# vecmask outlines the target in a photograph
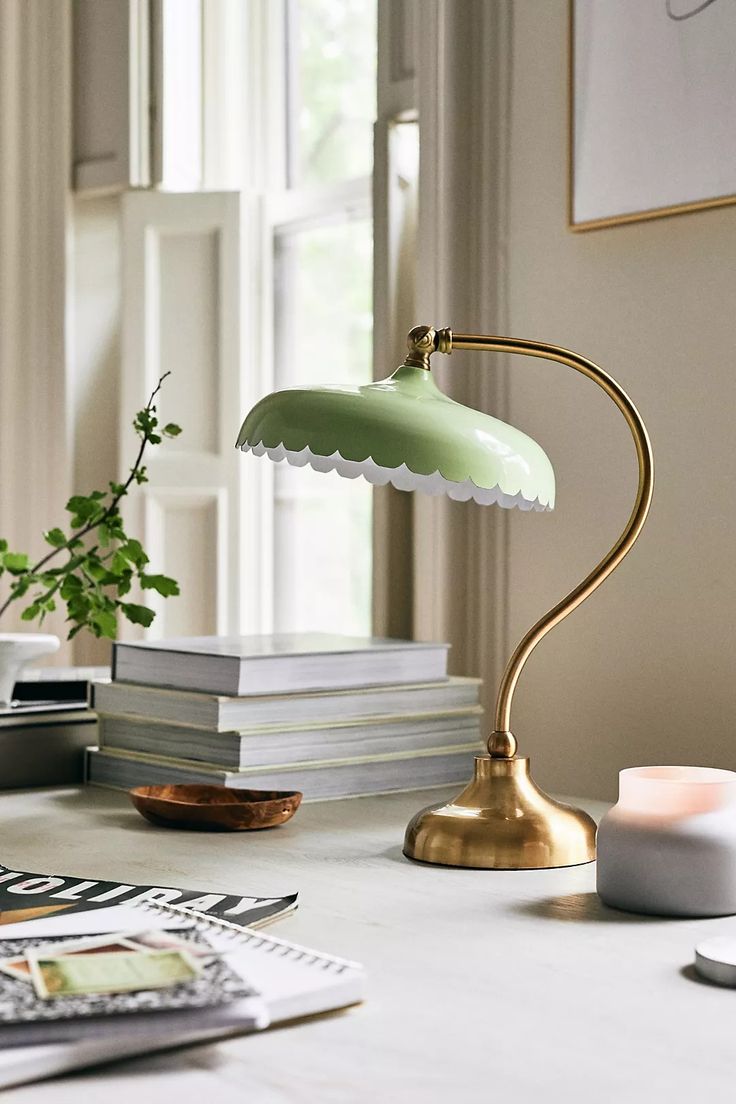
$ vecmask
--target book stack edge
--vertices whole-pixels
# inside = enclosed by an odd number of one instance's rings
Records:
[[[94,705],[99,718],[99,747],[88,750],[87,777],[91,783],[117,789],[165,783],[208,783],[240,788],[302,791],[306,801],[410,790],[461,782],[469,775],[473,756],[481,751],[479,680],[446,676],[448,646],[308,634],[300,636],[197,638],[115,646],[113,681],[94,686]]]

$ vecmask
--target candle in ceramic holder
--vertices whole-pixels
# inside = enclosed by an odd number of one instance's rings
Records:
[[[736,771],[702,767],[662,766],[628,768],[619,773],[619,802],[602,818],[597,835],[597,891],[606,904],[629,911],[667,916],[702,917],[736,914]]]

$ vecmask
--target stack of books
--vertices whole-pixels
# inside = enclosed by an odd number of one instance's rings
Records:
[[[471,772],[472,758],[481,751],[479,679],[447,677],[447,645],[312,634],[243,637],[201,637],[115,645],[112,681],[94,687],[94,704],[99,720],[99,747],[88,751],[87,778],[91,783],[118,789],[161,783],[212,783],[231,787],[300,791],[310,800],[416,789],[464,781]]]
[[[275,898],[167,887],[34,874],[0,867],[0,1088],[146,1053],[265,1029],[307,1015],[335,1010],[363,999],[364,975],[360,965],[255,930],[297,908],[297,893]]]
[[[27,667],[13,689],[13,705],[0,707],[0,790],[47,785],[58,785],[82,782],[84,775],[84,751],[94,737],[96,717],[88,706],[89,682],[109,677],[109,668],[43,668]]]

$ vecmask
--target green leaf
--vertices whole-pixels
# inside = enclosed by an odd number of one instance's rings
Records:
[[[153,575],[149,575],[141,573],[139,577],[143,589],[154,589],[161,595],[165,597],[180,595],[180,591],[178,583],[174,579],[161,574]]]
[[[102,546],[105,547],[109,545],[112,537],[109,526],[105,523],[101,523],[97,528],[98,537]]]
[[[83,584],[81,579],[73,573],[65,577],[60,589],[60,596],[66,601],[81,593],[83,589]]]
[[[45,541],[52,546],[57,548],[65,545],[67,540],[66,536],[60,528],[53,528],[43,534]]]
[[[39,581],[46,586],[54,585],[58,578],[66,574],[67,570],[66,566],[51,569],[47,569],[40,574]]]
[[[97,557],[89,557],[83,569],[91,578],[97,582],[101,582],[104,577],[107,573],[106,567],[101,563]]]
[[[99,505],[94,499],[84,496],[77,495],[71,497],[68,501],[65,508],[68,512],[72,513],[83,520],[89,520],[99,509]]]
[[[18,575],[28,570],[29,566],[29,558],[27,554],[6,552],[3,558],[4,567],[12,574]]]
[[[103,575],[97,580],[101,586],[117,586],[120,581],[120,576],[112,571],[106,570],[104,575]]]
[[[112,521],[107,523],[108,532],[112,541],[125,541],[127,537],[122,525],[122,520],[113,518]]]
[[[21,620],[26,621],[31,621],[36,619],[39,615],[41,611],[39,604],[35,602],[24,609],[21,615]]]
[[[148,561],[148,557],[139,541],[131,538],[126,540],[126,542],[119,547],[118,552],[123,556],[131,563],[140,568],[144,567]]]
[[[91,602],[85,595],[78,595],[67,600],[67,610],[71,619],[81,621],[85,621],[91,609]]]
[[[123,484],[114,482],[110,482],[109,485],[110,490],[113,496],[117,497],[123,494],[125,489]]]
[[[6,539],[0,539],[0,553],[6,552],[8,548],[8,543]]]
[[[142,625],[146,627],[150,626],[155,617],[155,612],[147,607],[131,603],[122,603],[121,608],[126,618],[133,623]]]
[[[127,559],[117,550],[116,550],[110,563],[110,570],[118,575],[122,575],[125,573],[131,571]]]
[[[149,439],[152,432],[158,425],[158,420],[153,412],[155,407],[150,410],[146,409],[139,411],[134,420],[133,425],[137,433]]]
[[[90,621],[92,625],[99,629],[99,634],[114,640],[117,634],[117,621],[113,611],[106,609],[97,609],[90,613]]]
[[[164,435],[171,438],[176,437],[180,435],[182,431],[181,427],[174,423],[168,423],[163,429],[162,431]]]

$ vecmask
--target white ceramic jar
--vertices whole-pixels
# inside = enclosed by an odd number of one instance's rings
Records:
[[[602,818],[597,835],[597,891],[606,904],[632,912],[685,917],[706,917],[736,914],[736,772],[704,767],[661,766],[628,768],[619,773],[619,802]]]

